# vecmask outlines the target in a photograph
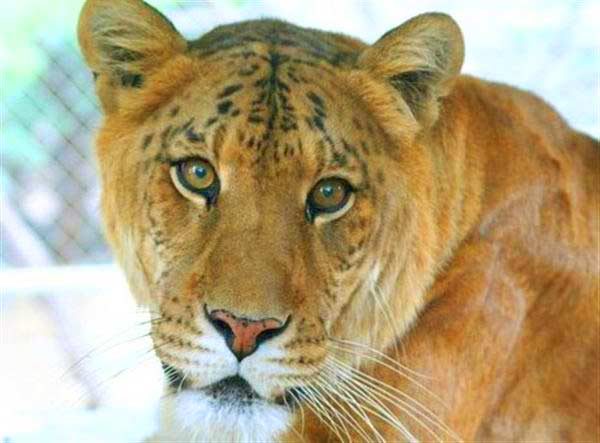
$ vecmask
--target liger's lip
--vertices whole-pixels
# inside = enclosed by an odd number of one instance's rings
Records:
[[[268,400],[258,394],[244,378],[238,375],[234,375],[197,390],[207,395],[216,400],[230,404],[250,404],[258,402],[272,403],[281,406],[285,406],[293,408],[297,406],[300,398],[292,393],[298,389],[289,389],[285,394],[278,397],[273,400]],[[181,371],[165,362],[161,362],[162,367],[169,386],[177,392],[187,390],[194,390]]]

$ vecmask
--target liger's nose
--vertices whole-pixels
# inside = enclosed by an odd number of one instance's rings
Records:
[[[282,333],[286,328],[289,323],[290,317],[284,322],[274,318],[268,318],[257,320],[253,320],[246,318],[237,316],[225,310],[218,309],[210,311],[205,305],[205,313],[209,321],[215,328],[225,339],[227,345],[239,361],[253,353],[262,343]]]

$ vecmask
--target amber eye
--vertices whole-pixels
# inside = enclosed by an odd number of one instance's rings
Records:
[[[186,190],[204,197],[210,205],[215,202],[220,189],[220,184],[216,173],[212,165],[207,161],[200,158],[192,158],[173,163],[172,166],[174,169],[177,182]]]
[[[331,214],[339,211],[345,207],[349,200],[353,190],[351,185],[344,179],[334,177],[324,179],[318,182],[308,195],[306,209],[306,214],[309,221],[311,221],[317,216],[323,213]]]

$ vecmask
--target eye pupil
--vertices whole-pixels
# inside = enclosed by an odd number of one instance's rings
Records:
[[[204,167],[200,166],[195,166],[193,172],[196,177],[201,178],[201,179],[206,177],[207,173],[207,171]]]
[[[329,198],[333,196],[335,192],[335,190],[333,186],[329,185],[324,185],[321,190],[322,193],[324,197]]]

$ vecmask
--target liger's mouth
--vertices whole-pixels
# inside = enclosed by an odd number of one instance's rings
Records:
[[[292,408],[298,406],[298,397],[293,394],[295,388],[290,389],[283,395],[271,400],[264,398],[254,390],[248,381],[238,375],[225,378],[212,384],[199,389],[193,387],[181,371],[168,364],[161,362],[164,374],[170,387],[177,392],[188,390],[196,390],[202,393],[216,401],[229,405],[248,406],[257,403],[269,403]]]
[[[227,403],[250,404],[264,399],[256,392],[246,380],[238,375],[234,376],[228,377],[201,389],[202,392],[216,400]]]

